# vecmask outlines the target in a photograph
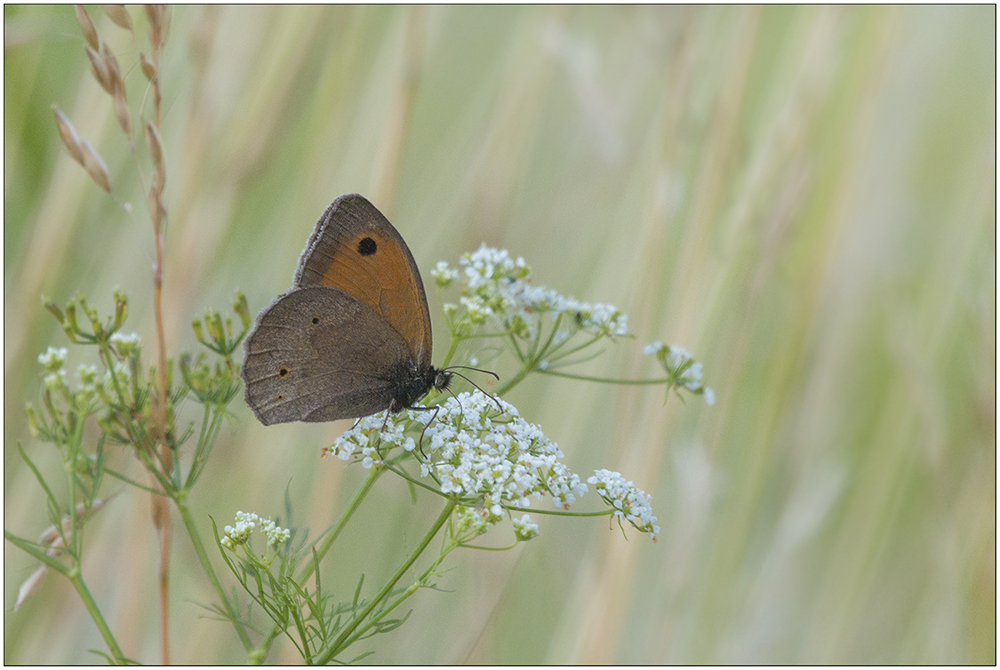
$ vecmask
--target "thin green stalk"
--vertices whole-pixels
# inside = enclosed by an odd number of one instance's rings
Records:
[[[487,547],[468,544],[464,542],[459,542],[457,546],[465,549],[487,551],[500,552],[512,550],[519,543],[516,541],[512,544],[505,547]]]
[[[377,479],[383,472],[383,468],[372,468],[367,477],[334,527],[333,531],[325,537],[320,545],[315,551],[315,560],[309,561],[297,579],[298,584],[302,584],[313,574],[315,567],[329,550],[349,520],[357,510]],[[273,624],[260,643],[248,656],[248,662],[252,664],[262,664],[266,658],[270,647],[274,640],[281,632],[277,624]]]
[[[67,476],[70,502],[69,506],[70,528],[70,536],[72,544],[66,543],[67,551],[74,557],[74,562],[78,562],[82,547],[82,541],[79,521],[76,514],[77,500],[77,490],[75,470],[75,459],[81,448],[83,421],[77,421],[70,442],[67,446],[64,468]]]
[[[238,635],[246,650],[250,651],[253,647],[248,635],[239,619],[239,613],[235,610],[214,570],[199,536],[189,509],[184,501],[178,497],[174,497],[174,502],[180,514],[192,543],[203,569],[208,577],[235,628]]]
[[[415,580],[413,584],[402,593],[390,604],[380,612],[362,629],[356,632],[348,641],[345,645],[345,647],[349,646],[359,639],[366,631],[383,619],[408,598],[414,594],[427,580],[430,576],[437,568],[451,550],[458,546],[464,545],[452,543],[452,547],[442,551],[438,558]]]
[[[120,648],[84,581],[81,575],[79,565],[77,565],[66,574],[73,585],[99,630],[116,663],[124,665],[128,662]]]
[[[524,352],[522,352],[519,344],[516,337],[513,333],[509,333],[507,337],[515,354],[515,355],[519,362],[523,363],[527,360]]]
[[[53,557],[48,556],[46,552],[38,548],[37,543],[30,541],[15,535],[4,529],[4,538],[26,553],[55,570],[69,577],[70,568],[64,565],[59,561]]]
[[[624,385],[663,385],[671,382],[672,378],[644,380],[626,380],[606,378],[578,375],[551,370],[542,370],[540,369],[536,371],[543,374],[584,381],[589,381],[601,383]]]
[[[204,411],[201,423],[195,454],[183,488],[190,490],[193,483],[192,477],[196,469],[199,462],[199,455],[203,448],[205,442],[210,416],[210,406],[206,403],[204,406]]]
[[[572,348],[561,352],[556,355],[551,355],[549,358],[550,365],[554,362],[559,361],[581,350],[591,346],[601,339],[598,335],[590,339],[590,340]]]
[[[531,514],[536,514],[560,516],[581,517],[588,517],[605,516],[613,514],[614,509],[609,509],[593,512],[572,512],[561,510],[552,510],[530,509]],[[520,508],[516,508],[504,507],[511,511],[525,511]]]
[[[453,336],[451,339],[451,342],[449,350],[443,360],[441,367],[446,368],[449,364],[455,353],[458,345],[460,341],[459,338]]]
[[[37,480],[45,492],[50,504],[57,507],[58,505],[57,499],[44,478],[33,462],[27,455],[19,441],[18,445],[18,449],[23,461],[27,464],[35,476]]]
[[[548,351],[554,339],[563,318],[563,314],[560,313],[556,318],[549,336],[539,352],[536,346],[531,355],[533,367],[542,359]]]
[[[353,620],[338,637],[329,650],[319,660],[319,664],[326,664],[332,661],[339,652],[346,648],[345,642],[351,637],[354,632],[380,603],[420,556],[444,524],[448,521],[454,508],[458,504],[453,500],[448,500],[439,516],[424,537],[405,562],[373,598],[365,609],[358,615]],[[368,629],[375,622],[369,622],[369,626],[362,629],[359,634]]]
[[[444,495],[441,491],[409,476],[406,472],[401,469],[387,465],[386,468],[410,483],[437,495]]]
[[[112,477],[137,488],[153,494],[163,496],[167,495],[164,491],[147,486],[120,473],[109,468],[105,468],[104,472]]]
[[[495,391],[495,395],[502,396],[509,391],[526,378],[527,375],[532,371],[533,367],[530,362],[526,362],[514,376],[502,385]]]
[[[545,343],[541,348],[541,353],[539,353],[539,340],[536,339],[528,354],[526,356],[520,352],[513,337],[511,339],[522,363],[523,363],[518,372],[495,392],[497,396],[501,396],[508,392],[527,377],[529,373],[537,369],[537,364],[549,347],[558,329],[562,315],[560,315],[556,320],[550,333]]]
[[[222,412],[217,411],[213,413],[210,404],[205,404],[205,415],[202,420],[202,427],[193,460],[191,464],[185,484],[185,489],[190,490],[202,473],[222,426],[223,418]]]

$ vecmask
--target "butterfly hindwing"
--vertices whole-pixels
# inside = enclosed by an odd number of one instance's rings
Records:
[[[248,341],[242,374],[246,384],[246,401],[264,425],[292,421],[328,421],[367,415],[386,409],[394,396],[399,381],[413,365],[407,344],[396,330],[365,304],[339,289],[321,286],[290,290],[260,314]]]

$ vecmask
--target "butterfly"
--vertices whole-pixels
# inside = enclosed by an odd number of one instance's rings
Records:
[[[292,287],[261,311],[245,343],[245,357],[241,372],[245,387],[245,401],[264,425],[295,421],[316,422],[367,416],[386,409],[392,414],[411,407],[432,389],[445,390],[452,380],[452,373],[431,366],[432,338],[428,305],[419,270],[404,240],[393,226],[367,199],[354,193],[338,197],[321,216],[299,260]]]

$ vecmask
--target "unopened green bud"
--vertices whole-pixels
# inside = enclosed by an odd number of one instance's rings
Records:
[[[220,315],[216,312],[210,312],[205,314],[205,326],[210,338],[216,343],[221,344],[225,342],[225,336]]]
[[[64,330],[68,337],[73,343],[77,342],[76,335],[80,332],[76,318],[76,307],[73,301],[71,301],[66,304],[65,315]]]
[[[36,438],[40,437],[41,433],[38,423],[37,416],[33,404],[29,402],[25,406],[25,412],[26,412],[29,430],[32,436]]]
[[[201,320],[198,318],[194,318],[192,322],[192,327],[197,341],[204,344],[205,343]]]
[[[91,323],[92,331],[95,336],[104,331],[102,330],[97,309],[89,305],[83,295],[78,295],[77,298],[80,307]]]
[[[128,302],[127,297],[123,291],[119,288],[114,289],[115,309],[114,330],[118,330],[127,318],[128,314]]]
[[[64,317],[63,313],[54,302],[43,296],[42,299],[44,308],[54,315],[56,317],[60,324],[64,323]]]
[[[113,403],[111,397],[108,395],[106,387],[103,381],[96,381],[94,384],[95,391],[96,391],[100,399],[107,405],[112,405]]]
[[[240,317],[244,330],[250,327],[251,319],[245,295],[241,292],[237,292],[233,306],[234,312]]]

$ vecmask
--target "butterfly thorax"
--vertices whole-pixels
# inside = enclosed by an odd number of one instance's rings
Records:
[[[394,390],[393,396],[388,409],[390,413],[396,413],[408,408],[412,408],[417,402],[433,388],[439,391],[447,389],[452,379],[452,374],[443,370],[438,369],[431,366],[421,369],[409,362],[407,375],[399,377],[403,379]]]

